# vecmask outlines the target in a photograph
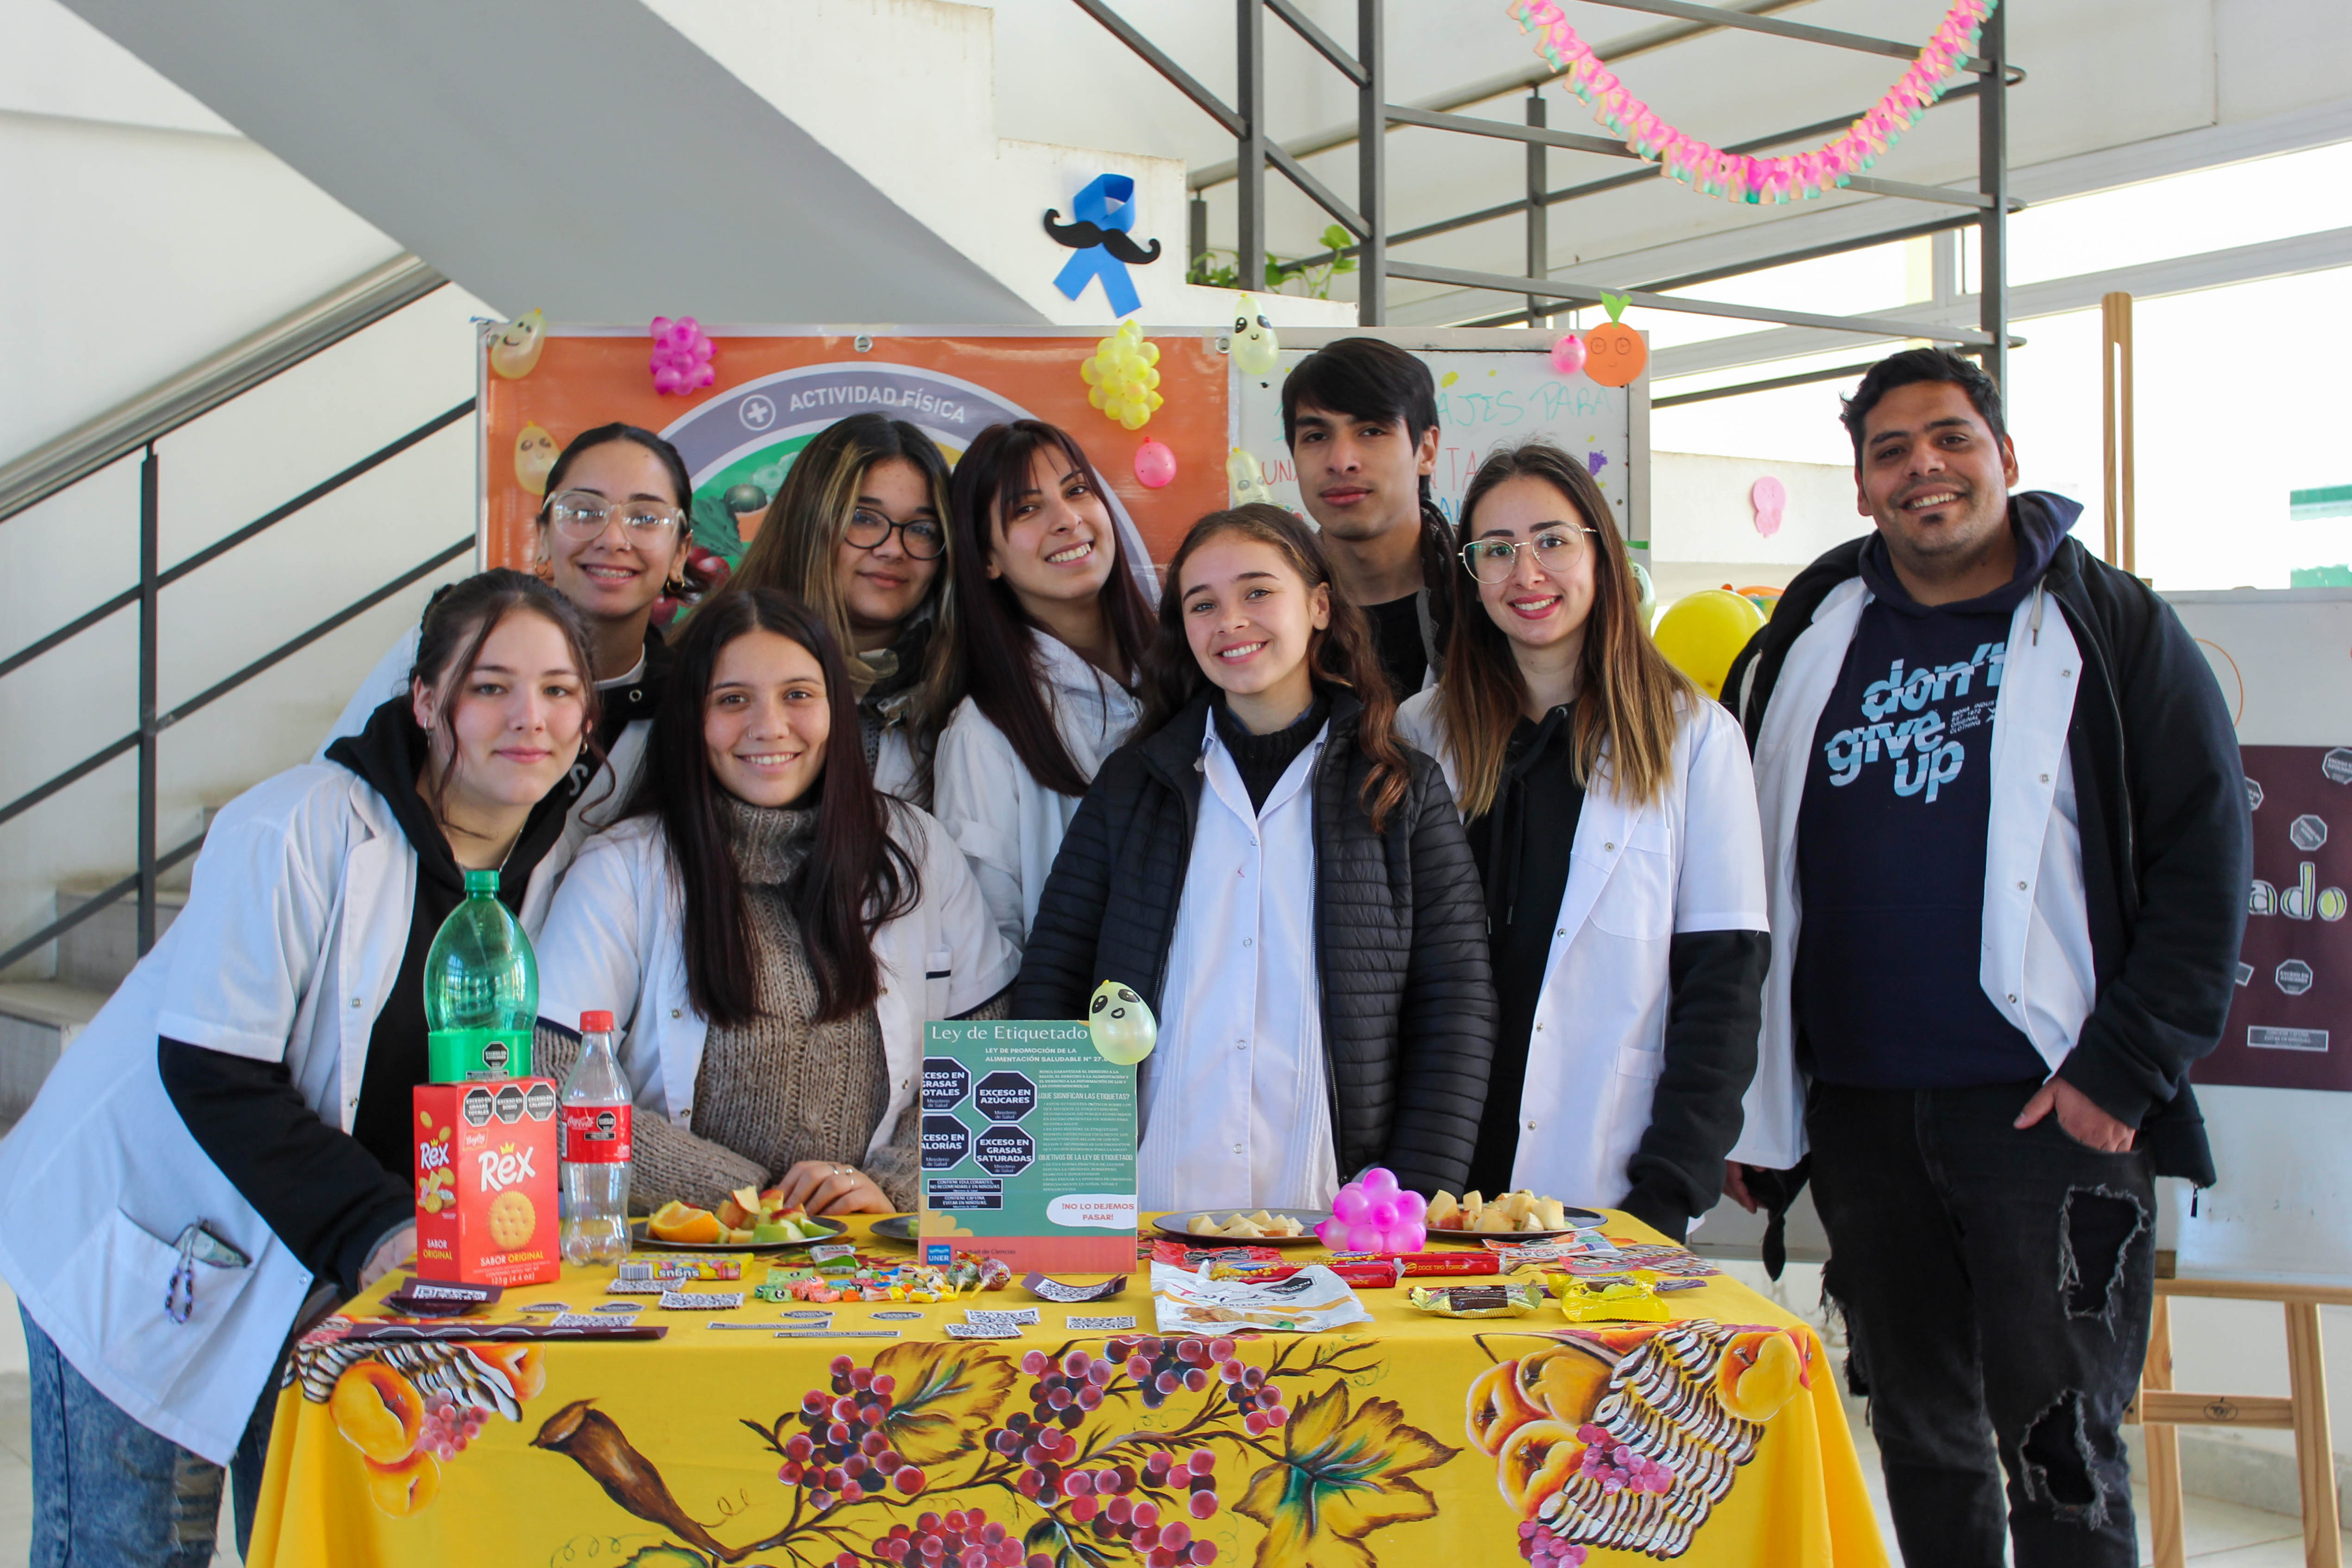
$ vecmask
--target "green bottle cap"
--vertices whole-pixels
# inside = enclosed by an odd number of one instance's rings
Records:
[[[464,886],[468,896],[478,895],[497,896],[499,884],[499,872],[495,869],[474,869],[464,872]]]

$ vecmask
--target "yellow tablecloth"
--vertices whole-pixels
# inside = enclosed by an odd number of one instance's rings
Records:
[[[1445,1320],[1414,1312],[1396,1291],[1360,1291],[1375,1321],[1334,1333],[1206,1341],[1170,1367],[1173,1390],[1149,1408],[1127,1364],[1104,1364],[1109,1338],[1149,1356],[1154,1322],[1144,1263],[1122,1297],[1069,1308],[1013,1290],[929,1307],[841,1302],[834,1328],[898,1330],[902,1338],[784,1339],[709,1324],[778,1321],[780,1307],[753,1300],[737,1312],[644,1312],[670,1330],[660,1342],[509,1345],[342,1345],[303,1350],[279,1401],[251,1556],[254,1568],[314,1564],[612,1564],[630,1568],[894,1562],[891,1534],[962,1530],[982,1557],[929,1556],[909,1541],[903,1560],[1104,1565],[1199,1561],[1270,1568],[1467,1567],[1520,1560],[1755,1565],[1885,1564],[1830,1364],[1809,1326],[1727,1278],[1667,1298],[1677,1323],[1570,1325],[1553,1304],[1522,1319]],[[560,1284],[509,1291],[492,1317],[557,1301],[580,1312],[604,1302],[609,1270],[567,1270]],[[1021,1340],[953,1340],[942,1330],[973,1306],[1040,1310]],[[862,1476],[798,1463],[807,1439],[854,1450],[870,1428]],[[1067,1332],[1067,1315],[1133,1314],[1138,1330],[1113,1335]],[[1279,1402],[1253,1420],[1228,1388],[1277,1390]],[[447,1419],[467,1441],[451,1458],[425,1452]],[[1042,1381],[1055,1439],[1028,1425]],[[1613,1215],[1610,1234],[1653,1239],[1637,1222]],[[1023,1368],[1031,1351],[1054,1358],[1046,1377]],[[865,1236],[852,1238],[878,1255],[910,1251]],[[371,1317],[386,1283],[347,1310]]]

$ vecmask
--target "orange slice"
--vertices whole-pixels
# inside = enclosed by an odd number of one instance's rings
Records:
[[[646,1235],[656,1240],[699,1244],[715,1242],[723,1239],[724,1228],[711,1211],[686,1205],[682,1201],[672,1200],[649,1218]]]

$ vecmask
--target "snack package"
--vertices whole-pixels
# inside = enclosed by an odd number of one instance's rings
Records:
[[[743,1277],[741,1255],[675,1253],[631,1253],[616,1266],[616,1278],[624,1280],[734,1280]]]
[[[419,1279],[509,1286],[553,1282],[560,1276],[558,1086],[550,1079],[530,1078],[495,1082],[427,1083],[413,1089],[417,1233],[416,1268]]]
[[[1417,1310],[1438,1316],[1465,1318],[1519,1317],[1538,1308],[1544,1297],[1537,1284],[1519,1282],[1504,1282],[1487,1285],[1462,1285],[1412,1288],[1407,1292],[1406,1301]]]
[[[1152,1263],[1151,1286],[1158,1329],[1164,1334],[1217,1333],[1243,1328],[1310,1333],[1372,1319],[1351,1288],[1328,1267],[1311,1264],[1279,1281],[1216,1280],[1206,1270],[1195,1274],[1165,1262]]]
[[[1159,1239],[1152,1244],[1149,1256],[1155,1264],[1167,1263],[1193,1272],[1209,1261],[1233,1266],[1255,1263],[1265,1267],[1284,1267],[1293,1261],[1289,1255],[1276,1249],[1259,1247],[1200,1247],[1168,1239]]]
[[[1644,1271],[1603,1278],[1552,1277],[1548,1283],[1564,1315],[1570,1322],[1667,1322],[1672,1316],[1655,1289],[1656,1275]]]
[[[1403,1266],[1395,1259],[1349,1259],[1323,1265],[1352,1288],[1394,1289],[1405,1275]],[[1217,1263],[1205,1265],[1212,1280],[1242,1280],[1267,1282],[1288,1279],[1310,1265],[1287,1264],[1273,1268],[1250,1266],[1235,1268]]]
[[[1404,1277],[1441,1277],[1486,1275],[1506,1271],[1494,1254],[1477,1251],[1450,1250],[1405,1253],[1335,1253],[1334,1263],[1370,1260],[1392,1260],[1401,1265]]]

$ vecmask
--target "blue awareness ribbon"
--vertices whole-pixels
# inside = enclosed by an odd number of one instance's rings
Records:
[[[1053,281],[1067,298],[1076,301],[1089,280],[1099,277],[1108,306],[1117,317],[1125,317],[1138,310],[1141,300],[1126,265],[1099,246],[1075,251]],[[1119,173],[1100,174],[1076,193],[1072,203],[1072,221],[1090,223],[1099,227],[1127,233],[1135,220],[1134,179]],[[1120,204],[1114,214],[1111,203]]]

